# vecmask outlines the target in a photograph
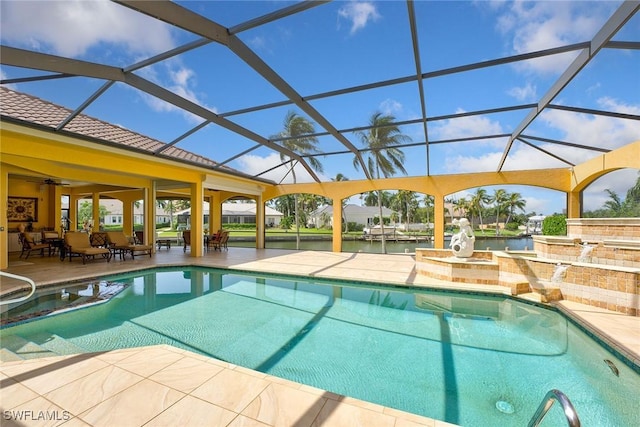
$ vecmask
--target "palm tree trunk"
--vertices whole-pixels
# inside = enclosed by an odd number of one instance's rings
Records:
[[[382,192],[378,190],[378,202],[379,214],[381,229],[381,252],[386,255],[386,241],[384,228],[384,224],[382,208]]]
[[[298,193],[294,194],[294,215],[296,226],[296,250],[300,250],[300,237],[298,207]]]
[[[300,234],[299,225],[298,202],[298,193],[294,193],[294,217],[296,229],[296,250],[300,250]],[[294,185],[297,180],[294,168],[295,164],[291,160],[291,171]]]

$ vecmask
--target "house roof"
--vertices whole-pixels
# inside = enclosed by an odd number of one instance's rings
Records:
[[[256,203],[222,203],[222,215],[229,216],[256,216]],[[283,216],[282,213],[268,206],[265,206],[265,216]],[[203,210],[203,215],[209,215],[209,203],[204,201]],[[191,209],[189,208],[174,213],[178,215],[190,214]]]
[[[25,125],[41,127],[49,130],[88,138],[92,141],[116,146],[122,148],[189,163],[204,167],[215,168],[225,172],[237,175],[245,175],[241,172],[220,164],[208,158],[154,139],[138,133],[84,114],[72,115],[72,110],[28,94],[14,91],[0,85],[0,117],[6,121],[14,121]],[[64,127],[62,131],[57,127],[69,117],[73,117]]]
[[[344,214],[347,216],[352,215],[375,216],[379,216],[379,208],[376,206],[362,206],[351,204],[347,204],[343,209]],[[327,205],[317,209],[310,214],[316,216],[321,215],[324,213],[329,214],[329,215],[333,213],[333,205]],[[382,207],[383,215],[389,215],[394,212],[394,211],[386,207]]]

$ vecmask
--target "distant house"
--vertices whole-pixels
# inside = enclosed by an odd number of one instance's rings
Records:
[[[343,221],[355,223],[366,227],[374,224],[374,218],[379,216],[379,211],[378,207],[363,206],[348,204],[343,209]],[[333,206],[328,205],[317,209],[309,215],[308,224],[317,228],[326,227],[333,227]],[[390,217],[394,211],[385,207],[382,207],[383,217]]]
[[[256,203],[222,203],[222,224],[256,224]],[[266,206],[265,209],[265,225],[272,227],[279,226],[280,222],[284,215],[276,210]],[[175,213],[178,224],[190,228],[191,220],[190,208]],[[203,206],[203,223],[207,224],[209,220],[209,203],[205,202]]]
[[[104,225],[111,226],[123,225],[123,205],[122,201],[115,199],[100,199],[100,206],[104,207],[108,213],[100,220]],[[133,212],[133,224],[144,224],[144,207],[142,203],[138,206],[134,205]],[[156,206],[156,224],[170,223],[170,214],[160,207]],[[79,201],[81,203],[88,200],[83,199]],[[91,203],[91,199],[87,201]]]

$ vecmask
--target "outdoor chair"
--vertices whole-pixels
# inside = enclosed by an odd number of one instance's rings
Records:
[[[55,254],[56,250],[60,250],[65,242],[56,231],[52,230],[44,230],[44,228],[41,232],[41,243],[47,243],[49,246],[49,256]]]
[[[144,244],[144,232],[142,231],[134,231],[135,239],[135,243],[138,244]]]
[[[220,250],[222,246],[222,240],[224,233],[222,230],[215,234],[210,236],[207,240],[207,249],[213,247],[214,250]]]
[[[73,256],[81,256],[83,264],[85,264],[87,259],[90,258],[94,259],[96,255],[100,255],[109,262],[111,258],[111,252],[108,248],[95,247],[91,246],[89,234],[82,232],[66,232],[64,238],[66,254],[69,258],[70,263]]]
[[[191,245],[191,237],[190,230],[184,230],[182,233],[183,242],[184,242],[183,252],[186,252],[186,248]]]
[[[134,260],[136,253],[141,254],[148,254],[151,258],[153,246],[133,243],[130,243],[129,239],[122,231],[111,231],[106,233],[109,246],[114,254],[118,253],[121,259],[125,259],[127,253],[130,253]]]
[[[40,255],[44,256],[44,249],[47,249],[49,251],[49,255],[51,255],[51,246],[47,243],[36,243],[31,235],[23,232],[19,236],[19,240],[21,244],[22,248],[20,258],[26,254],[25,259],[27,259],[33,251],[40,251]]]
[[[93,232],[90,236],[90,241],[92,246],[95,247],[99,247],[108,248],[109,246],[107,234],[106,232]]]

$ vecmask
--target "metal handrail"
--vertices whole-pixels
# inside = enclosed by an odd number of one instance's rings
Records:
[[[28,299],[35,293],[36,287],[35,283],[32,279],[25,277],[5,272],[0,271],[0,276],[3,276],[20,280],[27,282],[31,285],[31,290],[29,294],[25,296],[5,301],[0,301],[0,305],[4,305],[17,302],[23,301]]]
[[[540,424],[555,401],[559,402],[563,408],[564,413],[567,419],[568,425],[571,427],[580,427],[581,425],[577,412],[568,398],[564,393],[556,389],[548,391],[528,425],[528,427],[535,427]]]

